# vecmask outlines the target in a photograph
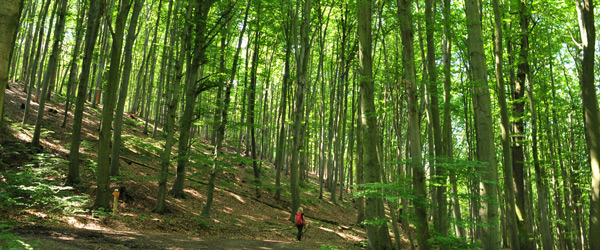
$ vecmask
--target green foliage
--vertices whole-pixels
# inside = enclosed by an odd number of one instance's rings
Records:
[[[210,223],[203,219],[198,219],[196,222],[196,223],[201,230],[206,230],[210,227]]]
[[[483,245],[476,243],[471,243],[468,241],[452,236],[445,237],[441,236],[436,236],[429,239],[429,244],[435,248],[440,249],[480,249],[484,246]]]
[[[67,186],[62,186],[57,179],[61,178],[61,170],[66,168],[66,160],[54,157],[53,155],[41,153],[34,156],[32,161],[17,169],[4,172],[1,176],[0,181],[0,206],[16,206],[30,208],[44,208],[51,212],[62,214],[70,214],[84,211],[82,207],[90,201],[88,195],[79,195],[72,192],[73,187]]]
[[[327,245],[321,245],[320,248],[322,250],[341,250],[341,249],[335,246]]]
[[[111,215],[110,212],[112,212],[108,209],[102,208],[104,207],[100,207],[96,210],[92,211],[92,216],[96,218],[105,218],[110,216]]]
[[[31,243],[25,243],[22,239],[15,235],[11,232],[11,228],[16,223],[12,221],[0,221],[0,249],[8,249],[12,250],[23,249],[29,250],[38,249],[39,242]]]
[[[379,218],[372,220],[367,220],[367,219],[362,222],[361,221],[361,225],[368,226],[380,227],[381,226],[389,221],[389,218],[385,217],[383,218]]]

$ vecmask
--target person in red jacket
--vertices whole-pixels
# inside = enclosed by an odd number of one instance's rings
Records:
[[[297,241],[301,241],[302,232],[306,224],[305,223],[303,209],[302,207],[299,207],[295,218],[295,224],[298,230],[297,237]]]

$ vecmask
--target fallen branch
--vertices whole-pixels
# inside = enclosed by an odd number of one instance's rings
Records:
[[[155,168],[149,166],[144,163],[131,159],[121,156],[119,157],[128,164],[131,165],[133,163],[137,164],[138,165],[150,168],[155,169]]]

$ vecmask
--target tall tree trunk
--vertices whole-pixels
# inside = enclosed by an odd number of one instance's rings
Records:
[[[63,38],[65,22],[65,16],[67,8],[67,1],[65,0],[60,1],[59,18],[56,29],[54,41],[51,54],[45,74],[42,83],[42,91],[39,97],[39,102],[37,116],[32,140],[32,144],[35,148],[40,146],[40,142],[41,124],[42,124],[46,98],[46,93],[48,90],[48,86],[52,78],[57,67],[57,62],[60,56],[60,52],[59,45]]]
[[[239,35],[237,48],[234,57],[230,77],[226,80],[224,101],[223,102],[223,106],[221,110],[220,121],[218,121],[218,125],[216,133],[216,141],[212,168],[210,174],[209,183],[207,189],[207,200],[202,212],[203,217],[209,218],[213,198],[216,175],[221,169],[217,167],[217,161],[222,145],[223,139],[224,141],[225,130],[228,120],[229,105],[231,100],[231,91],[233,87],[233,83],[237,71],[237,67],[243,39],[243,36],[246,29],[250,5],[250,1],[247,1],[242,29]]]
[[[360,104],[362,111],[360,122],[363,127],[360,136],[362,136],[363,158],[365,165],[365,183],[381,183],[381,165],[378,158],[377,151],[377,146],[379,142],[379,137],[377,125],[376,109],[374,102],[374,82],[372,70],[372,32],[371,21],[372,17],[371,4],[371,0],[359,0],[357,3],[357,21],[359,48],[359,65],[360,99]],[[376,225],[374,224],[367,224],[367,232],[369,247],[375,249],[392,249],[387,222]],[[371,196],[366,197],[366,198],[366,206],[365,211],[367,220],[372,221],[385,219],[383,199]]]
[[[89,98],[92,103],[92,107],[96,108],[98,103],[100,102],[103,80],[105,71],[106,57],[109,52],[108,48],[109,44],[108,37],[110,32],[111,32],[106,20],[104,19],[105,24],[103,25],[101,39],[99,54],[99,58],[97,63],[96,68],[95,86],[90,90],[90,94]]]
[[[527,226],[530,222],[527,220],[525,203],[526,197],[524,185],[524,151],[523,153],[524,127],[523,115],[524,111],[524,101],[523,99],[526,86],[525,85],[526,76],[529,72],[529,66],[527,61],[528,53],[528,25],[529,21],[525,4],[525,0],[519,0],[520,26],[520,39],[521,47],[519,55],[518,71],[516,81],[512,82],[514,85],[513,102],[513,123],[514,139],[512,147],[513,159],[513,171],[514,175],[516,207],[515,211],[519,211],[517,214],[517,224],[519,231],[519,239],[520,249],[530,249],[534,247],[534,242],[529,239],[529,234],[527,231]]]
[[[500,107],[501,119],[502,143],[503,153],[504,187],[507,224],[510,237],[510,243],[511,249],[516,250],[520,249],[518,231],[515,208],[515,202],[513,184],[513,166],[510,142],[510,132],[508,110],[506,102],[505,87],[503,73],[503,47],[502,38],[503,40],[502,25],[503,16],[498,0],[493,0],[495,27],[495,37],[494,50],[495,60],[496,82],[496,90],[498,93],[498,102]]]
[[[135,0],[135,2],[127,33],[124,51],[124,63],[119,95],[116,109],[115,116],[111,157],[111,176],[119,176],[119,159],[121,144],[121,136],[123,120],[123,114],[128,91],[132,64],[132,50],[136,37],[136,30],[139,14],[144,4],[144,0]]]
[[[34,41],[34,46],[37,46],[37,49],[34,49],[35,55],[33,58],[33,63],[30,67],[28,81],[29,79],[29,86],[30,87],[26,88],[27,94],[27,99],[25,105],[24,116],[23,114],[22,124],[26,124],[25,123],[29,114],[31,99],[34,91],[37,73],[36,75],[36,71],[40,60],[40,56],[42,48],[43,28],[40,28],[45,26],[46,17],[51,0],[46,0],[46,1],[41,14],[42,15],[38,22],[38,33]],[[33,56],[33,50],[32,53]],[[1,94],[4,95],[4,93]]]
[[[121,0],[119,7],[119,11],[115,25],[114,33],[111,32],[112,39],[110,68],[108,74],[108,81],[106,86],[103,100],[102,117],[101,126],[99,136],[98,158],[97,177],[97,186],[94,207],[98,208],[102,207],[106,209],[110,208],[109,204],[111,196],[110,183],[110,159],[111,133],[115,104],[116,94],[120,78],[120,66],[123,43],[123,39],[125,24],[131,5],[129,0]],[[118,159],[112,159],[112,161],[118,161]],[[113,145],[113,147],[118,147],[118,145]]]
[[[185,21],[183,30],[179,29],[173,30],[171,32],[171,39],[170,44],[169,57],[172,58],[177,49],[176,41],[178,37],[183,43],[178,54],[174,71],[175,75],[172,86],[168,90],[167,102],[168,102],[167,120],[165,128],[166,135],[165,146],[161,156],[161,168],[159,177],[158,188],[157,203],[153,211],[157,213],[164,213],[166,209],[165,199],[166,201],[168,171],[170,163],[172,147],[174,138],[176,112],[178,107],[180,88],[180,83],[183,76],[183,72],[182,70],[186,52],[189,48],[189,39],[191,32],[191,27],[190,22]],[[178,17],[181,1],[177,0],[174,18],[175,27],[179,27]],[[192,12],[191,4],[188,3],[188,8],[181,8],[185,10],[186,9],[185,20],[189,20]]]
[[[415,74],[414,44],[414,32],[412,26],[412,0],[398,0],[398,16],[400,25],[403,48],[402,55],[402,60],[404,68],[403,77],[402,81],[406,88],[408,117],[408,139],[410,146],[409,150],[411,159],[410,164],[410,168],[413,172],[413,193],[415,197],[414,201],[416,217],[417,239],[418,239],[419,249],[430,249],[428,242],[429,237],[429,232],[427,218],[427,209],[426,205],[427,197],[424,168],[422,164],[421,151],[421,144],[419,120],[418,105],[418,93]]]
[[[499,218],[497,197],[497,189],[498,177],[493,132],[493,127],[491,108],[491,102],[487,79],[485,54],[483,48],[481,14],[481,0],[465,0],[465,11],[467,20],[468,42],[470,50],[470,64],[472,69],[473,75],[472,79],[475,83],[473,96],[474,114],[477,118],[475,121],[478,160],[484,163],[483,174],[480,184],[481,195],[485,197],[480,213],[481,217],[485,219],[484,223],[488,224],[490,227],[483,227],[482,234],[482,241],[485,249],[500,249]]]
[[[67,85],[67,96],[65,106],[63,123],[62,123],[61,127],[65,128],[66,126],[68,116],[68,112],[72,105],[72,101],[73,89],[77,80],[78,68],[79,68],[78,64],[80,53],[81,44],[84,33],[83,25],[83,21],[85,17],[85,10],[87,6],[85,0],[79,4],[78,9],[79,13],[76,26],[76,40],[74,48],[72,54],[69,73],[69,79]]]
[[[277,148],[275,161],[276,173],[276,188],[275,199],[280,201],[281,191],[281,171],[283,167],[287,150],[285,150],[286,144],[286,129],[287,107],[287,96],[290,74],[291,63],[290,59],[292,51],[292,33],[291,29],[293,26],[291,21],[295,19],[289,15],[292,13],[291,8],[292,8],[288,1],[286,1],[287,7],[285,13],[288,14],[284,22],[285,43],[285,58],[284,73],[282,83],[280,110],[280,125],[277,144]]]
[[[23,5],[23,0],[1,0],[0,3],[4,10],[0,14],[0,31],[2,35],[0,39],[0,127],[3,126],[5,90],[7,87],[8,81],[9,67],[16,37],[16,33],[18,32],[18,25]]]
[[[532,148],[534,168],[536,176],[536,188],[538,197],[537,202],[538,210],[537,215],[539,219],[543,248],[545,250],[550,250],[554,248],[554,241],[550,229],[550,225],[547,201],[548,197],[545,182],[545,171],[540,166],[538,153],[538,142],[537,113],[534,102],[533,88],[530,77],[527,77],[527,89],[531,116],[532,130],[531,134],[532,140]]]
[[[571,193],[571,187],[569,175],[565,166],[564,165],[561,142],[563,137],[559,132],[559,123],[556,105],[552,109],[552,125],[553,139],[557,141],[556,151],[559,158],[560,174],[562,176],[562,180],[561,185],[563,190],[563,194],[565,217],[564,232],[571,231],[572,229],[572,216]],[[553,61],[550,59],[550,72],[551,82],[552,96],[552,100],[557,100],[556,95],[556,87],[554,81],[553,65]],[[572,244],[571,237],[565,234],[564,241],[565,249],[572,250]]]
[[[142,108],[143,106],[143,100],[145,92],[145,80],[142,84],[142,78],[145,76],[144,73],[148,63],[147,64],[148,59],[147,54],[147,48],[149,37],[149,29],[146,29],[146,34],[143,47],[143,52],[142,61],[136,78],[137,82],[135,90],[134,98],[132,102],[130,102],[129,111],[131,113],[138,114],[140,105],[140,99],[142,99]]]
[[[71,141],[71,145],[69,159],[69,172],[66,183],[69,184],[75,184],[80,183],[79,166],[79,150],[81,139],[81,129],[82,125],[83,111],[85,108],[85,101],[93,54],[94,49],[99,28],[100,16],[101,18],[100,8],[101,2],[98,0],[91,0],[89,5],[87,27],[85,38],[84,57],[83,56],[81,77],[79,83],[76,105],[74,112],[73,131]]]
[[[185,85],[185,102],[184,111],[180,121],[179,127],[180,135],[178,143],[178,154],[176,179],[171,192],[175,198],[186,198],[183,191],[186,172],[185,168],[188,161],[188,152],[190,149],[190,143],[189,143],[192,124],[192,117],[197,96],[201,93],[196,88],[196,83],[202,59],[205,52],[204,44],[206,40],[206,28],[209,10],[210,10],[215,0],[204,0],[195,2],[195,13],[192,19],[195,25],[194,34],[197,34],[193,42],[190,50],[194,52],[188,62],[189,67]]]
[[[362,126],[360,121],[358,121],[362,115],[362,109],[359,103],[357,106],[357,131],[356,142],[357,146],[356,161],[356,185],[358,185],[357,191],[359,192],[365,189],[359,186],[365,183],[364,176],[363,150],[362,143]],[[356,224],[361,225],[364,221],[366,216],[365,213],[365,196],[360,196],[356,199],[357,219]]]
[[[302,122],[304,122],[304,93],[305,89],[309,83],[308,68],[310,53],[310,45],[309,41],[311,6],[312,0],[305,0],[302,6],[302,22],[300,32],[300,50],[297,56],[296,69],[296,87],[294,108],[293,117],[293,142],[290,167],[291,172],[290,181],[291,200],[292,204],[291,208],[291,212],[289,220],[293,220],[298,208],[300,207],[299,184],[299,154],[303,147],[304,134]],[[298,1],[298,5],[299,7],[302,1]]]
[[[34,26],[35,15],[31,14],[28,17],[29,21],[28,22],[28,26],[26,40],[25,49],[23,53],[23,60],[21,68],[21,77],[20,75],[21,82],[27,91],[27,86],[29,74],[30,62],[33,56],[32,46],[35,46],[34,37],[35,36],[34,31],[35,31]],[[31,13],[37,13],[37,5],[34,5]],[[43,7],[43,1],[41,4]],[[22,3],[25,1],[21,1]]]
[[[434,24],[435,4],[433,0],[425,0],[426,29],[428,74],[429,79],[428,86],[430,102],[431,117],[433,132],[433,137],[435,152],[435,161],[440,162],[439,157],[443,155],[442,136],[440,122],[437,79],[434,33]],[[446,181],[445,172],[441,165],[435,165],[434,178],[439,186],[434,188],[436,206],[434,206],[434,228],[436,232],[443,236],[447,236],[447,213],[446,190],[445,186]]]
[[[168,37],[171,31],[171,15],[173,7],[173,0],[170,0],[168,9],[167,13],[166,24],[166,28],[163,43],[163,50],[161,56],[161,62],[159,79],[158,84],[158,88],[156,96],[155,107],[155,114],[153,130],[152,137],[155,138],[160,121],[160,116],[162,112],[161,108],[164,97],[163,96],[163,88],[165,79],[165,75],[169,73],[170,69],[167,65],[167,63],[169,61],[171,57],[167,56],[167,52],[168,46],[166,46],[168,41]]]
[[[598,106],[598,102],[595,85],[594,75],[595,35],[596,37],[594,17],[594,2],[591,0],[581,0],[577,2],[577,10],[580,30],[582,39],[583,53],[583,57],[581,83],[582,99],[584,110],[584,118],[587,143],[592,176],[590,196],[589,237],[589,245],[590,249],[600,249],[600,209],[600,125]]]
[[[257,76],[257,72],[260,49],[260,44],[261,26],[260,22],[261,14],[261,0],[256,1],[256,9],[257,13],[254,49],[252,57],[251,74],[249,94],[248,113],[247,120],[250,127],[250,142],[253,171],[254,173],[254,180],[256,192],[256,196],[260,198],[259,184],[260,186],[260,167],[257,161],[256,145],[255,130],[255,114],[256,116],[255,108],[256,94]]]

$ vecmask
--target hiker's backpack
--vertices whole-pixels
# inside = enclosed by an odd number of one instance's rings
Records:
[[[298,213],[295,218],[295,225],[303,225],[302,217],[302,213]]]

